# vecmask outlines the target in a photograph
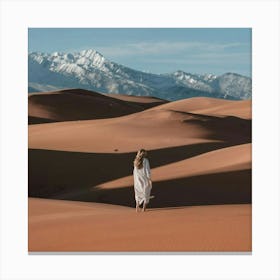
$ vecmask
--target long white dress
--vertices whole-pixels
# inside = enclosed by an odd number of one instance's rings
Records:
[[[151,190],[152,189],[152,185],[150,180],[151,178],[150,166],[148,158],[144,158],[143,161],[143,167],[139,169],[138,168],[134,166],[133,174],[134,176],[134,183],[135,199],[139,204],[140,206],[144,201],[147,205],[149,203]]]

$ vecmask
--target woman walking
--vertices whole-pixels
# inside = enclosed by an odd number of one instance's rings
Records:
[[[143,206],[142,211],[144,212],[146,209],[147,204],[149,203],[151,190],[152,189],[152,185],[149,161],[147,155],[147,151],[143,149],[142,149],[138,151],[134,161],[134,168],[133,172],[134,178],[134,188],[135,194],[136,208],[136,212],[138,212],[139,208],[139,207],[143,202]]]

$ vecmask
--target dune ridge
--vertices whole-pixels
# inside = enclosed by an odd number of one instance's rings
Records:
[[[237,101],[220,99],[207,97],[193,97],[195,98],[190,98],[176,101],[165,104],[163,104],[156,108],[156,110],[177,110],[177,111],[193,113],[206,115],[211,116],[233,116],[246,119],[252,119],[251,100],[243,100]]]
[[[151,176],[154,182],[198,175],[205,174],[241,170],[246,170],[251,168],[251,143],[245,144],[227,147],[218,149],[200,154],[196,156],[157,167],[153,168]],[[125,177],[96,186],[105,189],[133,186],[133,175]],[[234,156],[238,153],[238,157]]]
[[[250,142],[251,136],[251,120],[230,116],[222,117],[210,116],[198,114],[154,109],[119,117],[99,120],[75,121],[50,124],[40,124],[29,126],[29,148],[87,152],[121,152],[136,151],[142,146],[149,150],[157,148],[161,148],[196,143],[216,141],[220,141],[236,143],[245,143]]]
[[[29,124],[39,123],[40,118],[41,120],[47,119],[53,122],[76,120],[112,118],[137,112],[168,102],[164,100],[155,98],[132,97],[130,98],[123,98],[116,95],[108,95],[81,89],[64,89],[64,90],[45,92],[32,93],[28,95],[28,104]]]

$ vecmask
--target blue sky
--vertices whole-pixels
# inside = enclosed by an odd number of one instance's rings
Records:
[[[30,28],[28,32],[28,52],[37,51],[50,53],[55,51],[64,52],[74,52],[86,49],[94,49],[98,51],[110,60],[138,70],[154,73],[167,73],[179,70],[198,74],[211,73],[218,75],[228,72],[233,72],[251,77],[251,28]]]

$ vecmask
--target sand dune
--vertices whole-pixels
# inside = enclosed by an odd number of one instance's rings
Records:
[[[116,118],[97,120],[65,122],[60,123],[35,125],[29,126],[29,147],[36,149],[46,149],[68,151],[113,153],[112,152],[134,152],[140,148],[144,147],[149,150],[159,148],[171,147],[204,142],[217,142],[246,143],[250,142],[251,136],[251,120],[247,120],[236,117],[219,117],[197,114],[173,111],[160,109],[148,110]]]
[[[56,92],[35,94],[29,96],[29,118],[33,124],[29,126],[28,187],[29,199],[29,251],[251,251],[251,101],[231,101],[208,98],[194,98],[166,103],[155,98],[120,95],[116,96],[73,90]],[[132,173],[134,168],[132,164],[136,151],[141,148],[148,149],[153,182],[152,195],[156,196],[150,201],[147,213],[135,213],[135,205]]]
[[[80,190],[88,189],[99,184],[119,178],[122,178],[132,174],[133,168],[132,163],[135,156],[135,152],[125,153],[92,153],[70,152],[35,149],[29,149],[29,194],[32,196],[48,196],[63,192],[70,192]],[[201,143],[176,147],[172,147],[152,150],[149,151],[151,166],[154,168],[182,160],[220,148],[225,147],[226,143],[213,143]]]
[[[40,124],[29,126],[29,196],[101,202],[121,205],[134,206],[132,182],[132,164],[136,151],[143,147],[149,150],[150,160],[154,183],[154,191],[161,196],[151,202],[151,207],[164,207],[172,205],[189,205],[239,203],[251,203],[251,148],[250,144],[251,140],[251,120],[244,119],[232,116],[211,116],[182,112],[162,108],[171,104],[162,105],[155,108],[120,117],[97,120],[75,121],[45,124]],[[177,107],[182,102],[174,102]],[[199,191],[205,193],[202,197]]]
[[[155,98],[135,97],[126,98],[115,95],[107,95],[80,89],[65,89],[65,90],[35,93],[29,94],[28,99],[28,104],[29,124],[38,123],[41,118],[43,123],[45,118],[52,121],[83,120],[86,119],[95,119],[115,117],[130,114],[168,102],[163,100]]]
[[[71,202],[29,198],[29,211],[28,228],[29,234],[28,247],[29,251],[86,251],[97,252],[101,251],[114,252],[123,252],[136,251],[147,252],[198,251],[213,252],[220,251],[251,251],[252,247],[251,240],[251,205],[228,205],[212,206],[180,207],[161,209],[149,209],[144,213],[135,213],[134,209],[121,206],[92,203]]]
[[[152,174],[153,186],[152,193],[157,198],[150,202],[150,207],[163,207],[214,204],[243,203],[251,203],[251,144],[247,144],[223,148],[208,152],[183,160],[153,168],[151,172]],[[70,192],[65,198],[63,195],[58,198],[76,199],[80,200],[89,199],[96,201],[97,197],[104,202],[123,205],[134,206],[130,201],[133,194],[133,177],[131,173],[130,175],[119,179],[100,184],[93,188]]]
[[[154,183],[158,181],[170,180],[178,178],[183,178],[205,174],[227,172],[241,170],[251,170],[251,143],[247,144],[232,146],[218,149],[208,152],[186,159],[161,166],[153,168],[151,173]],[[107,189],[124,187],[133,186],[133,175],[102,184],[97,186],[102,189]]]
[[[198,114],[213,116],[233,116],[246,119],[251,119],[252,115],[251,100],[246,100],[236,101],[220,99],[203,97],[195,97],[176,101],[161,105],[159,107],[149,110],[172,110],[176,111],[193,113]]]
[[[151,151],[150,163],[152,168],[153,188],[152,192],[157,198],[151,201],[149,207],[162,207],[196,205],[213,204],[251,203],[251,145],[247,144],[223,148],[216,143],[199,144]],[[29,150],[29,195],[35,197],[42,197],[86,201],[91,201],[130,206],[134,206],[134,197],[132,171],[133,153],[121,154],[97,154],[75,153],[41,150]]]

